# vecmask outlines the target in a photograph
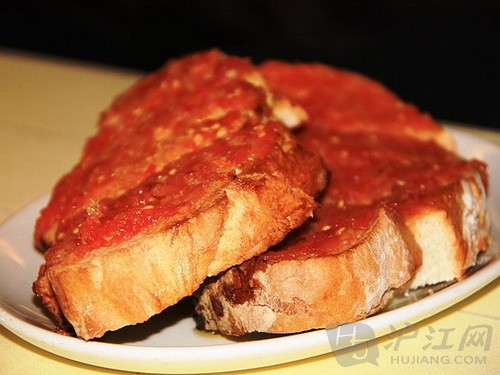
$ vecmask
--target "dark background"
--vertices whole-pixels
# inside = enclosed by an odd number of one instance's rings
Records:
[[[295,61],[319,61],[360,72],[379,80],[406,100],[433,114],[436,118],[500,129],[500,7],[497,1],[453,1],[377,0],[364,2],[315,0],[307,1],[198,1],[106,0],[100,1],[54,0],[36,1],[6,1],[0,7],[0,47],[5,47],[147,71],[157,68],[170,58],[216,46],[228,53],[251,57],[256,62],[273,58]]]

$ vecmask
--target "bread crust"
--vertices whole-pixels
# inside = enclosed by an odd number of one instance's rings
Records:
[[[310,243],[304,252],[297,252],[296,247],[302,245],[299,240],[277,251],[283,253],[282,257],[273,256],[272,251],[264,254],[231,269],[206,285],[197,293],[196,308],[198,328],[236,336],[254,332],[279,333],[291,333],[320,328],[330,328],[336,325],[356,321],[377,312],[384,306],[394,289],[406,287],[414,289],[443,282],[462,279],[468,269],[476,263],[477,255],[488,247],[490,224],[486,209],[486,192],[480,174],[473,174],[421,198],[415,198],[398,204],[397,213],[381,209],[377,219],[360,237],[351,236],[344,240],[337,238],[334,248],[327,250],[328,244],[315,241],[313,233],[306,234],[302,240]],[[357,242],[345,248],[345,242],[351,243],[354,237]],[[374,207],[366,206],[365,210],[374,211]]]
[[[310,216],[315,203],[301,191],[292,192],[282,178],[264,178],[250,185],[244,184],[227,188],[223,197],[207,210],[192,218],[171,228],[154,228],[148,233],[143,233],[130,240],[113,247],[98,249],[81,258],[78,262],[64,261],[47,268],[46,276],[64,316],[74,328],[77,335],[86,340],[101,336],[107,331],[142,322],[195,291],[207,276],[216,274],[229,267],[264,251],[303,221],[303,215]],[[274,199],[277,191],[282,198],[272,211],[267,200]],[[256,237],[255,233],[266,233]]]
[[[253,332],[282,333],[298,332],[318,328],[332,327],[361,319],[379,310],[392,290],[401,288],[410,280],[420,263],[420,253],[410,233],[406,230],[398,215],[386,208],[378,208],[369,227],[355,243],[350,243],[347,250],[338,253],[336,249],[325,250],[323,255],[280,260],[267,259],[263,256],[255,258],[229,270],[216,280],[204,286],[197,298],[196,312],[199,316],[198,327],[230,335],[240,335]],[[337,235],[342,238],[342,233]]]
[[[128,240],[79,254],[79,246],[73,247],[63,241],[46,253],[47,262],[35,283],[34,290],[44,303],[59,320],[66,319],[72,326],[78,336],[86,340],[102,336],[106,331],[141,322],[194,292],[207,276],[214,275],[232,266],[263,252],[279,241],[291,230],[297,227],[311,216],[316,205],[313,198],[278,169],[273,173],[254,172],[241,175],[216,192],[194,216],[188,215],[181,221],[160,220],[159,224],[139,233]]]

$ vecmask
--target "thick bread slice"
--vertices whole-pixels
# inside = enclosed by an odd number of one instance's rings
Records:
[[[466,160],[431,143],[371,134],[358,134],[354,136],[322,131],[310,127],[297,136],[305,147],[319,151],[332,171],[332,178],[321,202],[322,206],[312,223],[309,232],[320,230],[322,226],[327,224],[329,214],[340,209],[348,209],[353,206],[368,205],[378,202],[390,203],[399,212],[414,235],[423,252],[423,264],[412,284],[414,288],[462,278],[466,270],[474,264],[478,253],[488,247],[490,223],[487,213],[487,194],[488,178],[485,164],[476,160]]]
[[[188,153],[210,145],[216,140],[229,136],[247,124],[255,125],[276,118],[290,126],[302,121],[303,111],[290,105],[284,100],[277,100],[267,91],[265,82],[256,69],[248,60],[225,55],[218,51],[212,50],[171,61],[162,68],[140,80],[128,90],[118,97],[103,114],[98,124],[98,132],[87,141],[79,163],[56,184],[48,205],[42,211],[35,228],[35,245],[44,251],[57,241],[71,234],[86,217],[86,213],[96,201],[109,198],[114,199],[149,176],[162,170],[166,164]]]
[[[452,175],[441,174],[435,175],[444,185],[434,181],[431,189],[419,196],[417,192],[409,190],[387,197],[385,187],[364,191],[362,195],[342,195],[342,186],[337,186],[334,172],[314,219],[287,237],[277,251],[270,251],[229,270],[200,290],[196,306],[200,328],[217,331],[229,335],[239,335],[255,331],[271,333],[291,333],[309,329],[329,327],[336,322],[351,322],[375,312],[387,301],[379,298],[376,305],[354,286],[357,282],[364,282],[372,288],[382,288],[387,297],[395,284],[387,284],[386,268],[369,268],[361,259],[368,263],[366,249],[372,249],[371,241],[396,237],[408,233],[415,245],[414,254],[422,254],[422,265],[415,263],[411,272],[406,273],[409,287],[414,288],[462,278],[468,268],[474,264],[478,253],[487,248],[489,239],[489,223],[486,211],[486,194],[480,172],[467,162],[456,180],[446,182]],[[367,230],[356,225],[356,211],[362,208],[353,206],[352,197],[363,203],[363,210],[369,213],[375,210],[370,204],[381,202],[393,207],[400,217],[397,225],[375,225]],[[349,246],[352,240],[348,230],[353,227],[370,234],[365,238],[358,238],[355,246]],[[399,179],[395,179],[390,183],[402,187],[402,182],[417,186],[402,172]],[[324,236],[341,227],[342,231],[335,242]],[[392,241],[378,244],[389,252],[396,251]],[[339,214],[352,219],[344,225],[337,224]],[[383,264],[395,271],[401,270],[400,264]],[[354,174],[361,184],[365,182],[362,174]],[[328,298],[323,297],[326,285],[329,291]],[[408,168],[414,168],[417,178],[419,170],[409,163]],[[296,254],[300,254],[302,262],[295,261]],[[303,274],[305,269],[310,270],[311,275]],[[337,151],[342,153],[342,147],[337,144]],[[347,177],[339,170],[341,177]],[[373,169],[380,171],[376,164]],[[325,253],[331,254],[327,259]]]
[[[264,64],[260,70],[271,90],[305,109],[308,115],[307,130],[298,138],[311,149],[319,150],[338,178],[330,185],[337,195],[336,204],[344,206],[367,204],[380,199],[401,200],[404,194],[417,205],[421,196],[428,194],[438,201],[446,196],[454,198],[455,204],[448,204],[445,209],[435,203],[425,209],[410,211],[406,209],[405,220],[416,237],[424,252],[423,265],[413,283],[413,287],[434,284],[463,277],[465,270],[474,264],[478,253],[488,247],[490,225],[487,217],[486,197],[488,185],[486,166],[482,162],[462,160],[454,154],[455,142],[451,134],[428,115],[420,113],[417,108],[404,102],[394,94],[377,82],[358,74],[319,64],[290,64],[275,61]],[[414,143],[412,139],[434,142],[452,152],[446,153],[424,143]],[[449,184],[448,193],[432,191],[432,184],[439,189]],[[361,168],[364,178],[353,179],[357,167]],[[452,260],[446,266],[435,261]],[[326,201],[330,201],[331,193],[325,193]],[[427,186],[422,189],[418,188],[422,182]],[[339,183],[344,186],[336,188]]]
[[[400,168],[400,172],[390,178],[389,166],[385,167],[387,175],[376,187],[370,184],[373,178],[370,174],[362,173],[356,160],[350,160],[350,171],[343,170],[343,162],[337,158],[337,178],[334,170],[329,185],[322,198],[314,219],[290,235],[278,248],[232,268],[202,288],[195,301],[199,327],[230,335],[240,335],[253,332],[290,333],[311,329],[329,327],[333,324],[349,322],[365,317],[383,307],[386,301],[382,296],[389,296],[392,289],[404,285],[414,288],[462,278],[468,268],[475,264],[477,254],[487,248],[489,240],[489,221],[487,216],[485,183],[481,164],[464,162],[453,156],[454,163],[441,157],[441,167],[428,174],[429,165],[414,166],[411,162],[411,152],[405,161],[408,169]],[[379,218],[378,225],[359,228],[356,211],[361,209],[368,213],[377,211],[372,205],[379,202],[392,207],[400,218],[389,222]],[[387,267],[394,272],[401,271],[400,284],[388,282]],[[352,228],[368,235],[358,238],[352,246]],[[377,292],[369,296],[360,290],[359,282]],[[350,148],[336,142],[336,152],[342,155]],[[380,258],[384,252],[395,253],[392,263]],[[379,175],[385,169],[371,159],[370,164]],[[338,238],[333,242],[327,234],[340,229]],[[421,253],[422,262],[409,267],[411,257],[418,259]],[[337,223],[339,214],[346,218],[344,226]],[[402,254],[406,254],[407,268],[401,266]],[[332,166],[331,154],[323,154],[327,163]],[[358,183],[367,189],[350,190]],[[427,186],[420,185],[423,176]],[[354,205],[354,201],[360,202],[361,207]],[[326,140],[324,134],[317,138]],[[359,136],[356,141],[363,143]]]
[[[188,154],[169,164],[159,173],[150,176],[140,184],[114,200],[102,200],[93,206],[87,217],[73,234],[58,242],[45,253],[46,263],[41,269],[33,290],[61,324],[67,319],[78,336],[86,340],[101,336],[107,331],[143,321],[194,292],[207,276],[218,274],[229,267],[261,253],[281,240],[291,230],[299,226],[311,215],[316,205],[313,196],[324,186],[326,179],[325,169],[318,156],[302,149],[284,127],[278,123],[269,123],[245,127],[228,138],[215,141],[212,145]]]
[[[403,287],[410,280],[420,263],[419,251],[412,237],[396,214],[390,210],[382,208],[371,208],[361,212],[363,224],[354,230],[348,229],[339,220],[333,228],[317,234],[303,243],[299,242],[287,248],[268,252],[229,270],[216,280],[208,283],[201,291],[196,308],[198,316],[198,326],[204,329],[230,335],[240,335],[251,332],[284,333],[297,332],[318,328],[331,327],[361,319],[376,312],[383,307],[392,290]],[[321,245],[321,252],[309,249],[314,244]],[[351,220],[356,221],[356,213]]]

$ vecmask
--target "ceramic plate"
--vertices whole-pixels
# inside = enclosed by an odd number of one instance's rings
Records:
[[[333,351],[329,338],[335,337],[336,330],[320,330],[285,336],[259,336],[244,340],[231,340],[218,335],[203,333],[196,330],[188,307],[182,302],[143,324],[126,328],[109,334],[99,341],[88,342],[56,333],[54,325],[33,297],[31,286],[36,277],[39,265],[43,262],[42,255],[32,247],[33,225],[40,209],[47,202],[47,197],[43,197],[16,213],[0,226],[0,323],[17,335],[34,345],[58,355],[81,362],[107,368],[150,373],[193,373],[238,370],[278,364],[303,359]],[[477,270],[464,280],[422,298],[413,296],[399,301],[397,308],[379,314],[361,321],[378,337],[435,314],[464,299],[500,276],[500,260],[496,260]],[[488,162],[491,181],[489,208],[494,230],[494,248],[498,248],[500,228],[500,147],[474,135],[453,129],[458,142],[460,153],[467,157],[476,157]],[[348,346],[347,342],[336,343],[335,350]]]

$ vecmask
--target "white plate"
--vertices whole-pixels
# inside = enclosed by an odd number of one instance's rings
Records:
[[[262,337],[245,341],[239,340],[233,341],[220,336],[197,332],[193,321],[182,305],[170,309],[144,324],[126,328],[108,335],[105,340],[88,342],[56,333],[54,325],[33,298],[31,286],[43,257],[32,247],[32,233],[34,220],[48,197],[44,197],[31,204],[14,215],[0,227],[0,323],[17,335],[36,346],[61,356],[85,363],[115,369],[154,373],[188,373],[238,370],[284,363],[322,354],[333,351],[326,330],[276,337]],[[402,328],[437,313],[462,300],[497,278],[500,274],[500,260],[495,260],[464,280],[408,305],[366,319],[362,322],[372,328],[376,337],[385,335],[395,328]],[[467,133],[453,130],[457,138],[460,152],[465,156],[480,158],[489,163],[491,185],[489,207],[494,229],[494,239],[499,240],[500,225],[500,147],[483,139]],[[341,350],[342,345],[335,347]],[[498,241],[493,244],[498,247]]]

